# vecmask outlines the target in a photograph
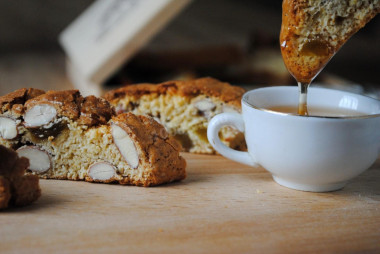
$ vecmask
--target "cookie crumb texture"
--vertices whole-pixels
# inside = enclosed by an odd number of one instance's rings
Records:
[[[196,80],[186,81],[170,81],[159,84],[143,84],[129,85],[106,93],[104,97],[115,107],[117,113],[131,112],[138,115],[147,115],[152,117],[162,124],[166,129],[175,139],[181,143],[184,151],[195,153],[214,154],[216,152],[209,143],[207,137],[207,129],[209,121],[213,116],[225,112],[230,112],[241,113],[241,99],[245,89],[224,83],[212,78],[201,78]],[[223,143],[232,148],[240,150],[246,150],[244,135],[231,127],[224,127],[219,134]]]
[[[115,183],[143,186],[152,186],[184,179],[186,175],[185,168],[187,163],[180,155],[181,146],[165,131],[164,127],[151,118],[144,116],[137,116],[131,113],[116,115],[114,110],[106,100],[92,96],[82,97],[78,90],[54,91],[40,91],[31,93],[29,89],[21,89],[0,98],[0,119],[4,117],[6,125],[0,123],[0,143],[17,151],[19,155],[28,158],[30,162],[28,173],[47,179],[85,180],[90,182]]]
[[[25,175],[25,172],[29,166],[29,162],[27,158],[22,157],[20,158],[16,152],[10,149],[0,145],[0,210],[12,205],[15,206],[24,206],[29,204],[33,202],[38,199],[41,195],[41,190],[39,186],[39,180],[37,176],[31,175]]]

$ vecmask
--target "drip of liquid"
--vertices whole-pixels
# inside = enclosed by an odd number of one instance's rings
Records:
[[[299,95],[298,114],[306,116],[309,115],[307,105],[307,95],[308,87],[310,84],[311,83],[303,82],[298,82],[299,94]]]

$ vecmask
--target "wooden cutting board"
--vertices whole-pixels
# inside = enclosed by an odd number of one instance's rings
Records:
[[[353,180],[342,190],[329,193],[309,193],[288,189],[275,183],[268,172],[261,168],[250,168],[217,156],[183,154],[188,162],[188,177],[182,182],[150,188],[67,181],[41,180],[42,196],[38,201],[28,207],[11,209],[0,212],[0,253],[204,253],[294,253],[321,252],[380,253],[380,159],[372,168]]]

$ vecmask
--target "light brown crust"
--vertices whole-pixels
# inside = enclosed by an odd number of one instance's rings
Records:
[[[331,58],[348,39],[374,17],[380,10],[380,0],[367,1],[372,3],[371,9],[353,4],[353,8],[362,8],[357,10],[364,13],[359,18],[353,17],[352,12],[342,14],[348,15],[343,18],[338,15],[335,16],[330,14],[331,10],[324,10],[322,6],[320,11],[316,13],[310,13],[310,6],[313,2],[310,0],[284,0],[283,3],[282,28],[281,26],[280,40],[281,50],[285,64],[290,72],[299,82],[310,83],[315,76],[319,73]],[[321,20],[328,20],[324,26],[312,24],[316,19]],[[349,8],[340,7],[343,12]],[[335,34],[331,31],[337,31],[337,28],[340,34]],[[346,1],[343,1],[337,4],[347,4]],[[342,23],[342,18],[348,21]],[[334,7],[339,8],[339,6]]]
[[[45,92],[38,89],[29,88],[29,89],[24,88],[0,97],[1,114],[11,109],[14,116],[18,117],[34,106],[41,104],[47,104],[52,106],[56,109],[59,116],[67,118],[74,121],[78,120],[78,123],[90,127],[107,123],[115,113],[113,107],[105,100],[94,96],[82,97],[78,90],[52,91]]]
[[[6,208],[10,205],[21,206],[27,205],[35,201],[40,197],[41,193],[38,176],[24,175],[25,171],[29,166],[29,160],[23,157],[19,158],[16,152],[12,150],[0,145],[0,209]]]
[[[329,59],[330,51],[325,56],[313,61],[302,61],[301,55],[298,49],[298,44],[296,39],[300,36],[298,31],[300,20],[304,19],[303,17],[302,6],[306,5],[305,1],[284,0],[282,6],[282,23],[280,35],[280,40],[281,50],[284,62],[289,71],[295,78],[299,82],[310,83],[311,81],[321,68],[326,64]]]
[[[240,106],[241,102],[241,98],[245,91],[243,88],[231,85],[212,78],[207,77],[188,81],[170,81],[159,84],[141,84],[129,85],[109,92],[104,95],[104,98],[112,103],[113,102],[126,96],[131,96],[138,98],[146,94],[176,94],[187,97],[194,97],[201,94],[212,97],[217,97],[224,102],[236,106]]]
[[[12,110],[13,112],[14,113],[19,115],[23,113],[24,108],[23,107],[26,101],[45,93],[43,90],[31,88],[22,88],[6,95],[0,97],[0,113],[3,113],[7,111]]]
[[[144,186],[152,186],[164,183],[182,180],[186,177],[186,162],[184,158],[180,156],[181,147],[178,142],[167,133],[164,127],[149,117],[143,116],[137,116],[131,113],[124,113],[112,118],[112,121],[128,133],[143,152],[140,156],[140,162],[146,165],[150,165],[149,170],[146,171],[145,177],[137,179],[125,178],[119,182],[122,184],[132,184]]]
[[[81,109],[79,121],[80,124],[89,126],[93,126],[101,124],[106,124],[115,114],[114,108],[109,104],[109,102],[104,99],[93,96],[88,96],[83,99],[83,103],[81,105]]]

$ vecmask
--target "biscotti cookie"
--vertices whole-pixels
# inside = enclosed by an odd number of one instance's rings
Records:
[[[330,59],[348,39],[368,22],[380,11],[380,0],[357,0],[353,1],[343,0],[284,0],[281,32],[280,37],[281,50],[285,64],[292,75],[300,82],[309,83],[327,63]]]
[[[210,78],[202,78],[197,80],[187,81],[170,81],[156,85],[152,84],[145,84],[129,85],[106,93],[104,97],[115,107],[116,113],[131,112],[140,115],[147,115],[151,116],[164,125],[167,131],[182,144],[184,151],[211,154],[216,152],[209,143],[207,137],[207,128],[210,119],[217,114],[224,112],[241,112],[241,98],[244,92],[243,88],[238,87]],[[221,139],[225,144],[235,149],[245,149],[245,143],[243,134],[231,127],[223,127],[220,134]]]
[[[22,206],[27,205],[33,202],[39,198],[41,194],[41,191],[39,187],[39,180],[37,176],[31,175],[24,175],[26,170],[29,166],[29,162],[27,158],[22,157],[20,158],[15,151],[0,145],[0,209],[6,208],[10,205],[18,206]]]
[[[92,96],[84,97],[76,90],[40,92],[39,96],[27,96],[32,92],[28,90],[22,90],[0,97],[0,136],[0,143],[18,150],[18,154],[30,160],[29,172],[43,178],[58,179],[81,180],[96,182],[127,184],[145,186],[151,186],[184,179],[186,175],[185,171],[186,163],[179,153],[181,146],[165,131],[164,127],[151,118],[144,116],[137,116],[131,113],[123,114],[116,116],[114,110],[106,100]]]

